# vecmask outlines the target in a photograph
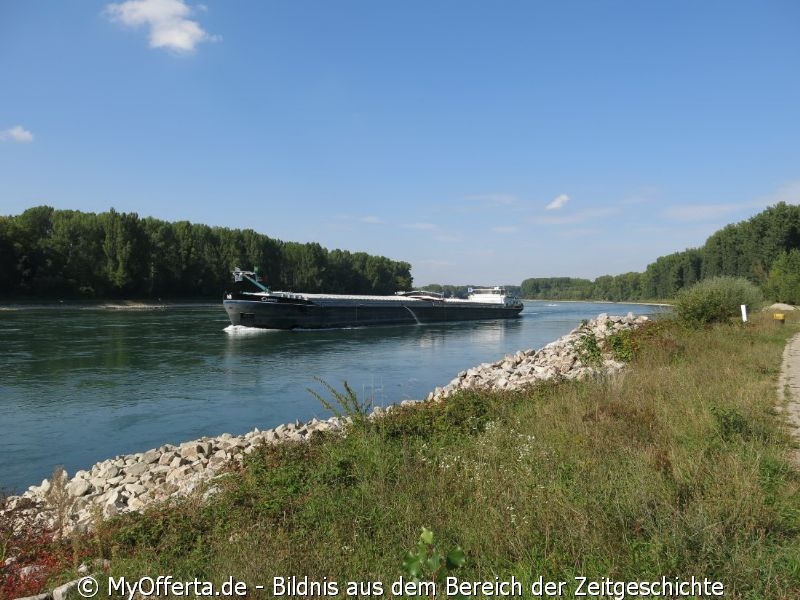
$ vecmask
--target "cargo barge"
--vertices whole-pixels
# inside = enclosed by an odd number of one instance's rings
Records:
[[[273,291],[259,282],[254,272],[237,269],[233,271],[234,282],[247,281],[259,288],[258,292],[225,292],[223,305],[233,325],[270,329],[316,329],[408,324],[418,324],[511,318],[518,317],[523,308],[523,302],[500,286],[485,288],[470,288],[467,299],[445,298],[441,294],[425,291],[400,292],[394,295],[378,296],[304,293]]]

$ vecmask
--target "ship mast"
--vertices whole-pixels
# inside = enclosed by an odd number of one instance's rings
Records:
[[[260,283],[257,279],[258,275],[256,271],[246,271],[242,270],[237,266],[232,273],[234,281],[238,283],[246,279],[248,281],[256,286],[262,291],[266,293],[270,292],[269,288]]]

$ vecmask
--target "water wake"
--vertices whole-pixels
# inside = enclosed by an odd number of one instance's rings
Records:
[[[228,335],[237,336],[245,336],[258,335],[267,332],[275,332],[281,330],[273,329],[268,329],[253,327],[249,327],[241,325],[229,325],[223,329]]]

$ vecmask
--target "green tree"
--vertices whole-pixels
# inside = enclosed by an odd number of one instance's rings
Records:
[[[592,296],[593,286],[592,281],[585,279],[565,277],[551,277],[549,278],[530,278],[523,281],[520,287],[520,292],[523,297],[533,299],[550,299],[577,300],[588,299]]]
[[[335,249],[329,253],[328,260],[328,268],[326,274],[326,288],[333,293],[344,293],[348,291],[352,292],[357,289],[357,279],[354,267],[352,254],[345,250]]]
[[[147,294],[151,297],[158,298],[164,296],[168,297],[182,294],[180,289],[183,266],[180,255],[177,250],[179,246],[174,224],[152,218],[146,218],[143,222],[143,227],[149,246],[149,254],[147,268]]]
[[[787,252],[782,252],[772,264],[769,274],[766,289],[771,298],[777,301],[793,304],[800,304],[800,249],[794,248]]]
[[[702,252],[693,248],[658,258],[655,262],[648,265],[642,277],[642,292],[644,297],[650,299],[672,298],[679,290],[692,285],[700,280],[702,265]]]
[[[230,271],[237,266],[248,269],[256,266],[273,288],[287,287],[305,291],[335,291],[343,293],[387,293],[411,287],[410,263],[340,250],[330,253],[317,243],[301,244],[277,240],[249,229],[237,230],[210,227],[185,221],[171,223],[152,218],[141,219],[134,213],[119,213],[113,209],[100,214],[55,210],[47,205],[29,209],[17,216],[0,217],[0,293],[17,294],[124,295],[159,297],[217,296],[230,285]]]
[[[106,260],[105,264],[106,276],[111,287],[112,292],[116,294],[137,293],[144,292],[144,283],[146,279],[149,248],[142,224],[136,213],[118,213],[112,208],[108,213],[104,213],[101,217],[104,233],[103,248]]]
[[[103,236],[103,227],[95,214],[64,210],[54,212],[52,218],[52,230],[50,236],[45,242],[52,254],[58,256],[64,283],[64,292],[89,296],[104,292],[107,286],[99,266],[103,264],[104,259]]]
[[[281,279],[289,289],[308,292],[323,292],[323,286],[327,264],[327,252],[317,243],[302,244],[293,242],[283,244],[283,266]]]
[[[0,217],[0,293],[6,294],[10,293],[18,287],[19,283],[19,272],[17,268],[19,259],[18,254],[19,244],[15,242],[14,222],[8,217]]]
[[[800,246],[800,206],[791,205],[781,202],[745,221],[727,226],[710,236],[702,249],[703,255],[702,277],[707,278],[720,275],[745,277],[756,283],[764,284],[773,263],[781,253]]]

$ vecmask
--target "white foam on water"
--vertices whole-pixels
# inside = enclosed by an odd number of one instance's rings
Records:
[[[223,329],[228,335],[241,336],[258,335],[267,332],[276,332],[281,330],[275,329],[270,329],[251,327],[240,325],[230,325]]]

